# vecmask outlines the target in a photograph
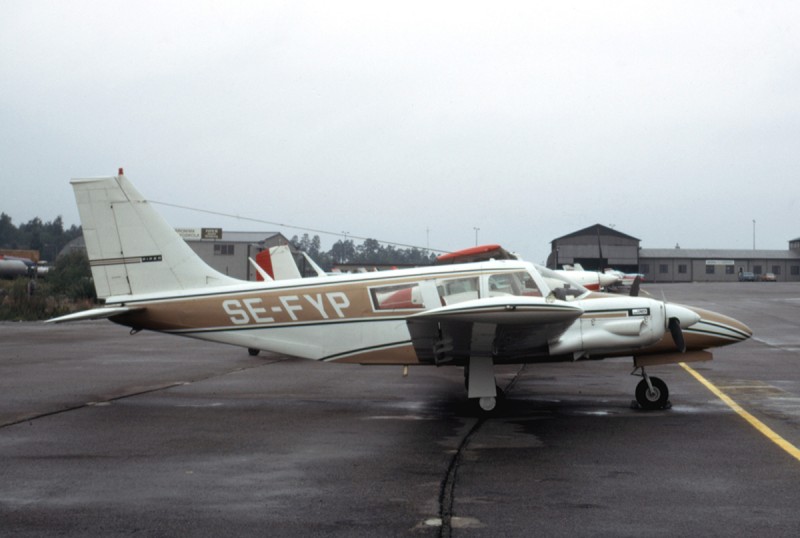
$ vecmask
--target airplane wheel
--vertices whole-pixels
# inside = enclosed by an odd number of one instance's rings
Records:
[[[257,356],[260,352],[260,350],[256,348],[248,348],[248,352],[250,356]]]
[[[647,383],[644,379],[637,385],[635,393],[636,399],[640,406],[644,409],[651,410],[664,408],[668,401],[669,392],[666,383],[658,377],[649,377],[653,388],[650,390]]]
[[[481,410],[485,412],[490,412],[494,410],[497,404],[497,399],[494,397],[481,397],[478,402]]]

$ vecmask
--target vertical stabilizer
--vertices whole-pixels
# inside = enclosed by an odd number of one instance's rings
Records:
[[[272,279],[277,280],[300,279],[302,276],[298,268],[297,263],[291,250],[288,245],[274,246],[257,254],[256,258],[256,262]],[[258,280],[262,280],[259,275]]]
[[[168,223],[161,217],[121,173],[115,177],[71,180],[75,193],[88,255],[98,297],[121,296],[233,284],[239,281],[216,271],[203,262]]]

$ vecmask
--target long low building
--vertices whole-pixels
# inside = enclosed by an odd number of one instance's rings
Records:
[[[711,282],[738,281],[741,273],[752,272],[757,278],[768,273],[773,273],[778,281],[800,281],[800,238],[789,241],[789,248],[784,250],[709,249],[657,248],[641,248],[639,239],[600,224],[597,224],[553,240],[547,264],[551,268],[578,263],[588,270],[600,270],[612,268],[627,272],[637,272],[645,275],[645,280],[651,282]]]
[[[786,250],[768,250],[684,249],[680,248],[666,249],[648,249],[642,248],[639,257],[639,272],[645,274],[646,281],[655,282],[703,282],[738,281],[740,273],[751,272],[758,277],[767,273],[773,273],[778,280],[787,281],[800,281],[800,251]]]

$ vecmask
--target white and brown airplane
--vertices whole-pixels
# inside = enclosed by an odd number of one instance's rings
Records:
[[[370,364],[458,366],[464,369],[468,396],[486,410],[494,409],[498,395],[493,365],[596,359],[632,355],[634,370],[643,378],[635,390],[638,403],[644,408],[661,408],[667,404],[667,384],[645,372],[645,366],[712,359],[708,349],[745,340],[753,334],[745,324],[721,314],[653,299],[592,292],[551,270],[520,260],[510,259],[332,276],[250,282],[229,278],[206,265],[121,173],[115,177],[72,180],[97,294],[104,306],[50,320],[56,322],[104,318],[132,328],[132,333],[144,329],[323,361]]]

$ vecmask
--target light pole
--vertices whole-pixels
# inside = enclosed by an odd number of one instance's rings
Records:
[[[478,233],[480,229],[479,227],[473,227],[473,228],[475,232],[475,246],[478,246]]]
[[[753,250],[757,249],[756,248],[756,220],[754,219],[752,220],[753,228]]]
[[[342,231],[343,237],[344,235],[344,240],[342,244],[341,255],[341,259],[340,263],[344,263],[345,260],[346,250],[347,237],[349,233],[348,231]]]

